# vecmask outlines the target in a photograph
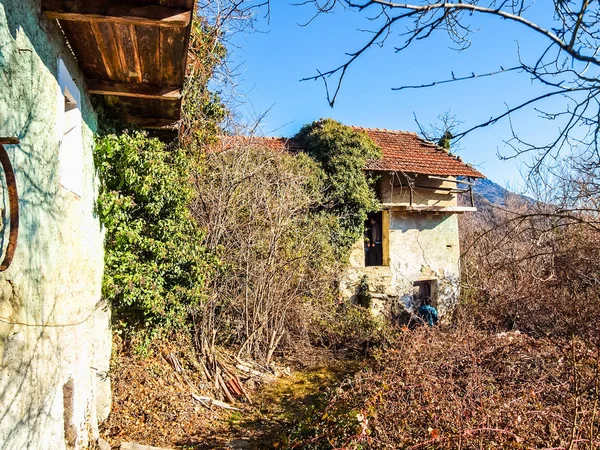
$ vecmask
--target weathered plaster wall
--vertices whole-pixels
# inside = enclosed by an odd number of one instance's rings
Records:
[[[362,276],[366,275],[372,292],[387,295],[391,300],[384,301],[374,298],[374,312],[390,311],[401,306],[411,309],[414,291],[413,282],[425,278],[434,278],[438,280],[438,311],[442,316],[452,309],[458,300],[460,275],[460,256],[458,222],[456,215],[411,214],[391,212],[389,237],[390,261],[389,267],[364,267],[364,251],[362,242],[358,242],[353,248],[350,260],[349,268],[341,284],[343,296],[352,297]]]
[[[97,126],[95,114],[84,92],[81,75],[56,25],[41,16],[36,0],[0,0],[0,136],[19,137],[20,145],[6,146],[15,169],[20,199],[20,225],[18,246],[12,266],[0,276],[0,450],[41,449],[46,450],[85,447],[97,434],[97,422],[109,413],[110,389],[106,378],[110,355],[109,310],[99,302],[103,263],[103,238],[99,222],[93,211],[97,188],[92,159],[93,133]],[[60,186],[57,104],[57,61],[63,59],[82,93],[83,141],[83,189],[80,198]],[[7,224],[7,200],[2,194],[3,222]],[[5,225],[1,243],[6,246],[7,230]]]
[[[383,173],[379,181],[380,193],[381,202],[386,203],[392,203],[402,205],[408,205],[410,202],[410,191],[407,185],[407,181],[400,172],[393,175],[393,176],[388,173]],[[457,199],[455,195],[443,190],[438,190],[424,189],[417,187],[413,190],[413,204],[419,205],[438,206],[456,206]],[[414,180],[415,186],[449,189],[457,187],[456,183],[433,179],[428,178],[426,175],[417,175]]]

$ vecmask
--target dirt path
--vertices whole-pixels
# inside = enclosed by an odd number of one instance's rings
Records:
[[[198,435],[196,442],[186,444],[182,449],[253,449],[286,448],[289,436],[296,424],[316,409],[323,407],[327,391],[334,388],[346,378],[358,370],[359,366],[356,362],[332,360],[327,363],[292,373],[291,377],[282,377],[272,384],[263,388],[254,398],[254,404],[245,411],[224,414],[222,419],[214,423],[212,429],[204,435]]]

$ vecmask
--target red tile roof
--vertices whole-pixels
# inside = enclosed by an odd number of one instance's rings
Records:
[[[449,153],[443,148],[431,142],[424,140],[415,133],[374,128],[367,128],[352,126],[354,130],[366,132],[372,140],[382,149],[383,157],[378,160],[369,161],[365,168],[369,170],[380,171],[399,171],[411,173],[446,176],[464,176],[476,178],[485,178],[485,176],[471,166],[465,163],[458,157]]]
[[[392,171],[443,176],[464,176],[476,178],[485,178],[485,176],[468,164],[464,163],[459,157],[448,153],[445,149],[421,138],[415,133],[374,128],[367,128],[352,126],[355,130],[365,132],[382,150],[383,155],[381,159],[367,162],[365,169],[376,171]],[[292,139],[277,137],[220,136],[221,149],[231,148],[239,144],[265,147],[275,151],[284,151],[297,152],[302,150],[299,144]]]
[[[247,136],[236,135],[236,136],[223,136],[219,136],[219,143],[211,148],[210,151],[219,151],[231,149],[240,145],[244,146],[261,147],[276,151],[286,151],[295,153],[303,149],[292,139],[280,137],[269,137]]]

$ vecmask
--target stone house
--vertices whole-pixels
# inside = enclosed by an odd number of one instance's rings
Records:
[[[101,103],[108,117],[149,127],[162,127],[178,121],[194,0],[119,2],[115,1],[19,0],[0,0],[0,161],[4,169],[0,177],[0,358],[0,450],[87,448],[98,436],[98,425],[110,412],[110,384],[108,374],[111,349],[110,310],[100,297],[104,258],[102,229],[94,210],[99,187],[93,161],[94,135],[98,130],[100,108],[93,106]]]
[[[340,281],[341,294],[346,298],[355,298],[362,281],[367,283],[372,299],[371,307],[374,313],[392,317],[412,311],[416,297],[428,297],[442,317],[456,305],[460,290],[460,251],[458,215],[476,211],[472,189],[476,179],[485,178],[481,173],[444,148],[423,139],[414,133],[373,128],[352,127],[356,130],[365,132],[382,149],[382,159],[368,162],[364,169],[378,176],[376,190],[382,206],[381,211],[371,215],[365,224],[365,239],[360,239],[352,248],[347,271]],[[265,147],[275,151],[299,152],[303,150],[293,139],[277,138],[244,138],[244,142]],[[371,218],[375,222],[380,239],[376,246],[378,257],[374,259],[368,246]],[[239,137],[222,137],[222,144],[226,149],[239,142]],[[469,206],[458,205],[459,194],[468,199]]]
[[[382,207],[381,211],[369,217],[380,231],[381,243],[379,258],[369,260],[369,240],[370,219],[365,225],[367,239],[357,242],[351,252],[349,267],[341,282],[341,291],[347,297],[354,297],[362,280],[366,281],[372,297],[372,307],[375,313],[398,314],[404,310],[412,311],[416,295],[429,297],[441,316],[450,311],[458,301],[460,286],[460,253],[458,215],[475,211],[472,188],[475,179],[484,177],[481,173],[443,148],[421,138],[414,133],[373,128],[354,127],[367,133],[374,142],[381,147],[383,156],[380,160],[368,162],[365,169],[379,175],[377,191]],[[462,207],[458,202],[458,194],[465,194],[471,205]]]

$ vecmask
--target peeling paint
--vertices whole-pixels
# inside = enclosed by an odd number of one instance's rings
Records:
[[[457,303],[460,290],[460,254],[458,221],[456,215],[411,214],[390,212],[389,251],[390,263],[389,267],[365,267],[363,243],[358,241],[352,250],[349,268],[345,274],[341,283],[341,291],[344,296],[352,298],[355,294],[359,279],[366,274],[371,292],[384,294],[389,299],[385,305],[377,302],[376,311],[389,313],[400,307],[412,312],[415,288],[413,284],[416,280],[427,278],[436,278],[438,287],[437,306],[440,317],[448,316]]]
[[[83,94],[84,90],[83,78],[55,22],[45,19],[39,12],[39,4],[34,0],[0,0],[0,135],[20,138],[20,145],[6,145],[15,172],[19,195],[20,220],[19,241],[11,267],[0,275],[0,353],[2,360],[0,377],[0,450],[24,449],[65,450],[64,398],[63,387],[70,378],[73,382],[71,419],[74,448],[87,448],[90,434],[97,435],[98,422],[106,412],[106,406],[99,415],[95,405],[110,402],[106,398],[108,380],[96,374],[107,372],[110,355],[110,315],[107,307],[99,307],[103,262],[103,234],[93,208],[99,187],[93,165],[93,134],[97,127],[97,119],[87,95],[81,95],[83,158],[83,184],[80,197],[60,186],[57,96],[59,92],[57,80],[59,58],[63,60]],[[1,208],[0,250],[5,251],[7,226],[6,186],[1,186]]]

